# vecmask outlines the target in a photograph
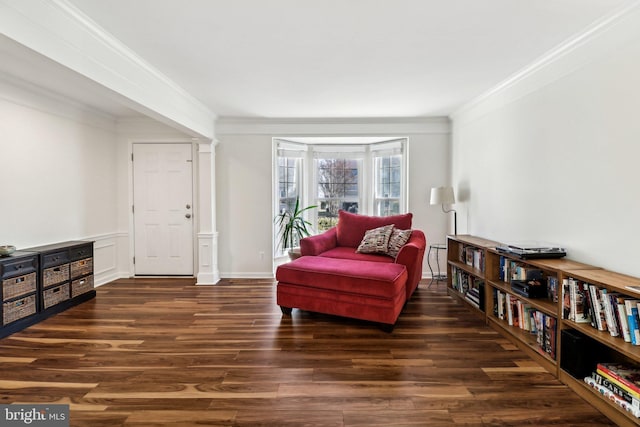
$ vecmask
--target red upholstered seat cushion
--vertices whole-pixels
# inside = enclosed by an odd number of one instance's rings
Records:
[[[333,290],[346,293],[373,296],[388,299],[392,299],[400,293],[406,292],[405,288],[407,273],[405,266],[400,264],[365,261],[354,262],[353,260],[310,256],[304,256],[291,262],[278,266],[276,273],[276,279],[281,282],[306,286],[321,289]]]
[[[403,230],[410,229],[412,225],[412,213],[382,217],[370,216],[355,214],[340,210],[339,213],[339,219],[337,225],[337,246],[344,246],[357,248],[362,240],[366,231],[390,224],[394,224],[398,228]]]

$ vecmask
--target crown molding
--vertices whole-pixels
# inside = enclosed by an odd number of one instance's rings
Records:
[[[640,25],[640,1],[635,1],[616,10],[595,22],[585,30],[549,51],[527,66],[509,77],[502,82],[459,108],[448,117],[455,122],[471,120],[475,117],[483,115],[490,111],[515,101],[537,90],[562,78],[583,66],[610,52],[611,45],[638,36]]]
[[[128,107],[198,137],[212,138],[214,134],[213,124],[216,117],[206,106],[154,68],[121,42],[106,31],[66,0],[0,0],[0,33],[39,54],[54,61],[115,93],[118,100]]]
[[[450,134],[450,120],[446,117],[379,118],[281,118],[277,119],[257,118],[233,118],[229,117],[216,120],[216,135],[235,134],[243,134],[248,135],[252,134],[286,136],[334,136],[359,135],[392,136],[415,134]]]

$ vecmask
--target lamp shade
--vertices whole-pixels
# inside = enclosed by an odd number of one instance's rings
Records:
[[[431,189],[430,200],[430,205],[445,204],[451,204],[455,203],[454,193],[452,187],[434,187]]]

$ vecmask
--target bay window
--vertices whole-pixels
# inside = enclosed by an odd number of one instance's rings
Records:
[[[274,163],[277,167],[277,180],[274,184],[277,196],[274,204],[277,208],[275,214],[293,207],[298,197],[302,206],[317,205],[316,209],[309,211],[308,220],[312,223],[315,233],[321,233],[337,224],[339,210],[368,215],[383,216],[405,213],[407,209],[407,140],[403,138],[368,138],[364,144],[362,138],[340,138],[341,142],[351,139],[355,142],[336,144],[333,138],[296,138],[291,140],[273,139],[276,146]]]

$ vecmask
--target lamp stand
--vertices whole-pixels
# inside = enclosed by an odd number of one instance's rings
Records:
[[[444,205],[445,204],[441,205],[444,213],[448,213],[453,212],[454,214],[454,235],[457,235],[457,214],[456,210],[452,209],[448,210],[445,210]]]

